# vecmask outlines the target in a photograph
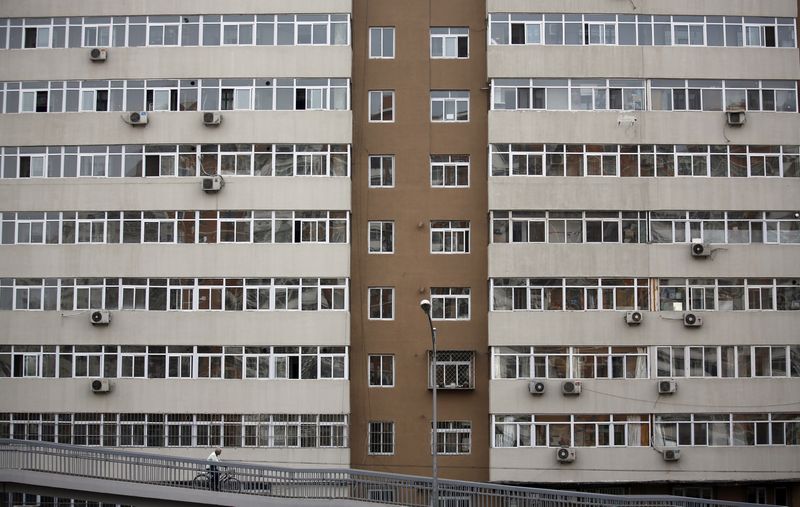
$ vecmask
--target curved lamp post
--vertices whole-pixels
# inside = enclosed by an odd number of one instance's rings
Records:
[[[437,330],[433,325],[431,318],[431,302],[425,299],[420,301],[420,306],[422,310],[426,315],[430,327],[432,344],[432,362],[431,366],[432,400],[432,490],[431,507],[438,507],[438,469],[437,465],[438,443],[437,439],[438,435],[437,408],[437,384],[436,373],[437,351],[436,344]]]

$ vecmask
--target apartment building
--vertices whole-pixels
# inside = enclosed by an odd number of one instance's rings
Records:
[[[796,393],[800,375],[800,136],[796,2],[605,0],[575,2],[366,0],[121,2],[28,0],[0,7],[0,377],[6,403],[0,413],[0,435],[90,445],[123,446],[204,458],[209,447],[225,447],[223,458],[304,466],[344,466],[428,476],[435,444],[441,477],[619,493],[666,493],[792,505],[800,504],[800,402]],[[438,336],[435,359],[422,299],[428,299]],[[432,386],[438,390],[438,425],[431,425]],[[392,492],[375,488],[373,499],[392,501]]]
[[[349,466],[349,332],[351,117],[351,9],[349,1],[307,1],[56,2],[39,0],[4,3],[0,10],[2,180],[0,184],[2,227],[0,380],[4,401],[0,416],[0,435],[88,445],[139,447],[156,452],[203,458],[215,447],[224,447],[223,459],[310,466]]]
[[[491,223],[488,249],[491,447],[489,468],[491,481],[591,487],[594,491],[665,493],[786,504],[798,501],[798,380],[800,364],[797,329],[800,308],[798,147],[797,80],[799,76],[795,2],[657,2],[649,0],[576,2],[489,0],[487,4],[487,65],[491,96],[488,120],[488,207]]]

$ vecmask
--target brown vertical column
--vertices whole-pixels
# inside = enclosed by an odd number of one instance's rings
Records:
[[[351,461],[352,467],[421,475],[431,474],[431,392],[428,386],[428,353],[432,346],[427,320],[419,306],[420,299],[430,299],[430,287],[470,288],[470,320],[436,321],[439,351],[468,351],[474,354],[473,389],[439,389],[439,421],[467,421],[471,427],[470,453],[439,457],[440,477],[468,480],[488,480],[488,395],[489,361],[487,339],[487,112],[485,4],[482,0],[410,0],[400,3],[388,0],[353,0],[353,99],[354,124],[352,192],[353,204],[351,314]],[[470,252],[465,254],[431,254],[431,220],[470,221]],[[449,188],[431,187],[430,155],[469,155],[469,187]],[[469,58],[431,59],[430,27],[469,27]],[[469,91],[469,122],[431,122],[431,90]],[[394,320],[369,320],[367,289],[371,287],[394,287]],[[394,221],[394,253],[368,254],[368,221]],[[368,91],[389,89],[395,93],[394,122],[369,123]],[[394,355],[394,387],[369,387],[368,358],[370,354]],[[389,59],[369,59],[369,27],[395,27],[395,56]],[[369,187],[369,155],[394,155],[394,187],[388,188]],[[370,453],[368,431],[370,421],[394,422],[394,444],[391,455]]]

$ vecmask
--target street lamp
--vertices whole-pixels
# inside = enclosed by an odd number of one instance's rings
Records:
[[[432,490],[431,507],[438,507],[438,469],[437,464],[438,444],[437,439],[438,435],[437,408],[437,383],[436,374],[437,350],[436,346],[437,330],[433,325],[431,318],[431,304],[429,300],[425,299],[420,301],[420,307],[427,317],[431,332],[432,348],[432,359],[431,372],[429,373],[432,385]]]

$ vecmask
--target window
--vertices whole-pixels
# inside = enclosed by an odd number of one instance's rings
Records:
[[[23,90],[21,93],[21,101],[20,112],[26,113],[41,112],[48,112],[48,90],[42,90],[36,91],[32,90]]]
[[[390,221],[371,221],[369,224],[369,253],[376,253],[389,254],[394,252],[394,222]]]
[[[796,146],[696,145],[652,145],[630,145],[490,144],[490,171],[492,176],[565,176],[573,176],[642,177],[755,177],[800,177],[800,160]]]
[[[431,253],[438,254],[450,254],[469,253],[470,249],[470,225],[469,221],[433,221],[430,223],[431,239]]]
[[[471,423],[468,421],[437,421],[436,437],[437,453],[447,455],[459,455],[470,454],[471,442]]]
[[[470,288],[431,288],[431,318],[435,320],[470,320]]]
[[[431,122],[465,122],[469,121],[469,91],[431,91]]]
[[[370,27],[369,32],[370,39],[369,46],[369,57],[377,59],[393,59],[395,56],[395,27]]]
[[[369,122],[394,122],[394,91],[369,91]]]
[[[394,288],[382,288],[368,288],[368,314],[370,320],[393,320]]]
[[[574,446],[579,447],[607,447],[611,446],[646,447],[650,445],[650,427],[648,414],[622,415],[518,415],[496,414],[492,416],[493,448],[544,447]]]
[[[604,79],[493,79],[491,83],[492,110],[645,110],[645,80],[625,79]]]
[[[84,36],[83,43],[85,47],[107,47],[111,45],[110,32],[111,34],[111,26],[107,25],[83,25]]]
[[[470,351],[437,351],[435,365],[432,360],[432,351],[429,355],[429,366],[430,364],[428,383],[429,388],[433,388],[434,382],[439,389],[474,389],[474,352]]]
[[[556,279],[494,278],[490,280],[490,311],[537,311],[588,310],[648,310],[649,296],[648,279],[621,278],[617,279]]]
[[[394,454],[394,422],[382,422],[370,421],[368,432],[368,447],[370,455],[389,455]]]
[[[253,42],[253,32],[254,26],[251,20],[250,22],[240,23],[223,23],[222,28],[222,45],[251,45]]]
[[[431,187],[444,187],[461,188],[469,187],[469,172],[470,162],[469,155],[431,155],[430,159],[431,177]]]
[[[221,103],[220,110],[247,110],[251,109],[250,103],[251,89],[247,88],[221,88]]]
[[[394,155],[377,155],[369,157],[369,187],[376,188],[382,187],[387,188],[394,187]]]
[[[43,27],[26,27],[24,30],[24,48],[43,48],[50,47],[50,36],[51,30],[49,26]]]
[[[431,58],[468,58],[469,46],[469,28],[444,27],[431,28],[430,36],[431,54]]]
[[[394,355],[369,355],[369,387],[394,387]]]

